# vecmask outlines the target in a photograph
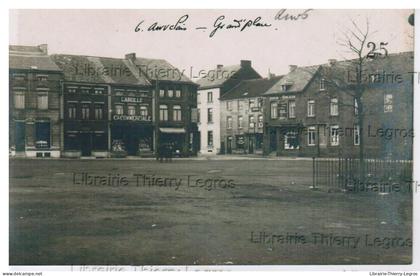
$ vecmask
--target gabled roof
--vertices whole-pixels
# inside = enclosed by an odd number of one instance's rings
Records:
[[[284,76],[277,76],[270,78],[246,80],[241,81],[240,83],[230,90],[221,96],[221,100],[227,100],[245,98],[249,98],[258,97],[262,95],[281,79]]]
[[[9,68],[12,69],[36,70],[47,71],[61,71],[60,69],[42,49],[38,46],[9,45]]]
[[[267,91],[264,95],[268,95],[287,92],[299,92],[303,91],[318,71],[320,67],[318,64],[314,66],[298,67],[287,74],[282,78]],[[287,91],[283,91],[282,88],[283,84],[288,86]]]
[[[198,80],[196,84],[199,84],[201,89],[206,88],[213,88],[222,86],[225,82],[234,76],[242,67],[239,65],[231,65],[229,66],[223,66],[212,70],[212,74],[208,74],[204,77]]]
[[[67,81],[100,83],[113,84],[142,85],[146,86],[151,85],[144,75],[140,74],[136,68],[128,63],[123,59],[103,57],[99,57],[75,55],[69,55],[57,54],[50,56],[54,61],[63,71],[65,80]]]
[[[167,61],[163,59],[155,59],[149,58],[137,57],[131,60],[137,68],[137,70],[141,70],[147,77],[150,80],[172,81],[181,82],[185,82],[189,83],[194,84],[190,79],[183,74],[182,70],[180,70],[171,64]]]

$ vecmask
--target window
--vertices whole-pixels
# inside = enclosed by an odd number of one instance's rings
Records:
[[[136,107],[133,105],[128,105],[128,115],[131,116],[135,116],[136,114]]]
[[[296,117],[295,112],[296,106],[296,102],[294,101],[289,101],[288,108],[288,117],[290,118],[294,118]]]
[[[355,125],[354,128],[354,145],[360,145],[360,127],[357,125]]]
[[[325,89],[325,80],[323,77],[320,81],[320,91],[324,91]]]
[[[313,146],[315,145],[316,129],[315,127],[309,127],[308,130],[308,146]]]
[[[354,99],[354,115],[358,116],[356,115],[358,115],[358,104],[356,99]]]
[[[290,131],[289,133],[288,131],[284,137],[284,149],[292,150],[295,149],[299,149],[299,141],[298,136],[296,132]]]
[[[140,106],[140,115],[144,121],[145,120],[146,120],[148,116],[148,111],[147,106]]]
[[[201,113],[200,109],[197,109],[197,123],[200,123],[201,121]]]
[[[228,116],[227,119],[227,127],[228,129],[232,129],[233,125],[233,120],[231,116]]]
[[[255,107],[256,107],[255,102],[255,100],[251,99],[249,101],[249,108],[251,109]]]
[[[227,111],[228,109],[229,111],[232,110],[232,103],[234,102],[230,101],[227,101],[226,104]]]
[[[24,81],[26,76],[25,74],[13,74],[13,79],[16,81]]]
[[[276,102],[271,102],[270,105],[270,109],[271,119],[277,119],[278,117],[278,103]]]
[[[38,109],[48,109],[48,92],[38,92],[37,99],[37,105]]]
[[[172,98],[174,95],[174,90],[172,89],[168,89],[167,94],[168,92],[168,97]]]
[[[288,107],[288,102],[280,102],[278,109],[278,115],[280,119],[287,119],[288,117],[289,110]]]
[[[335,125],[336,126],[331,126],[330,131],[330,142],[331,146],[338,146],[339,144],[339,126]]]
[[[208,131],[207,134],[207,142],[209,143],[207,143],[209,148],[212,148],[213,146],[213,131]]]
[[[393,95],[391,94],[385,94],[384,97],[384,111],[385,113],[389,113],[393,111]]]
[[[338,99],[336,98],[332,98],[330,102],[330,115],[333,116],[338,116]]]
[[[201,97],[200,93],[197,93],[197,104],[200,104],[201,102]]]
[[[163,121],[167,121],[168,119],[168,109],[167,105],[160,105],[160,120]]]
[[[174,106],[173,107],[173,120],[176,121],[180,121],[182,120],[182,116],[181,107],[182,106],[176,105]]]
[[[123,115],[124,111],[123,110],[123,106],[121,105],[115,105],[115,114],[118,115]]]
[[[103,105],[101,104],[96,104],[94,108],[95,115],[95,119],[98,120],[102,120],[103,118]]]
[[[252,128],[256,127],[254,119],[255,119],[254,116],[255,115],[250,115],[249,118],[249,127]]]
[[[165,97],[165,90],[164,89],[160,89],[159,92],[159,97],[162,97],[160,98]]]
[[[290,85],[284,84],[282,85],[281,86],[281,91],[285,92],[289,89]]]
[[[308,100],[307,105],[307,116],[310,117],[315,117],[315,101],[313,100]]]
[[[82,88],[81,91],[83,94],[89,94],[90,90],[89,88]]]
[[[243,108],[243,104],[241,100],[238,100],[238,110],[242,110]]]
[[[213,110],[212,108],[208,108],[207,117],[207,121],[208,123],[212,123],[213,121]]]
[[[213,101],[213,93],[212,92],[208,92],[207,95],[207,101],[208,103],[212,103]]]
[[[76,104],[74,103],[72,103],[68,105],[68,118],[71,119],[76,119]]]
[[[36,77],[39,82],[44,82],[48,80],[48,76],[46,75],[37,75]]]
[[[243,116],[238,116],[238,128],[243,128]]]
[[[50,122],[36,122],[35,125],[35,140],[36,140],[35,144],[36,148],[49,148],[50,146]]]
[[[105,90],[101,89],[97,88],[98,89],[94,89],[94,94],[97,95],[102,95],[104,91]]]
[[[175,92],[175,97],[180,98],[181,96],[181,90],[179,89],[178,88]]]
[[[83,104],[82,107],[82,119],[85,120],[89,120],[90,114],[89,115],[90,109],[90,108],[89,104]]]
[[[22,92],[15,92],[14,95],[14,105],[16,109],[24,109],[25,107],[25,92],[21,91]]]
[[[72,93],[73,94],[77,92],[77,88],[75,88],[71,87],[73,88],[68,88],[67,91],[68,93]]]
[[[262,128],[263,126],[263,115],[259,115],[258,118],[258,128]]]

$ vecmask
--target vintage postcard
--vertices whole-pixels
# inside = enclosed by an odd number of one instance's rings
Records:
[[[196,266],[233,267],[244,265],[411,265],[413,261],[413,196],[420,186],[413,176],[413,137],[414,84],[419,80],[414,67],[414,9],[327,10],[309,9],[209,10],[68,10],[10,9],[9,67],[9,266],[61,266],[72,271],[147,271],[163,265],[169,270],[193,270]]]

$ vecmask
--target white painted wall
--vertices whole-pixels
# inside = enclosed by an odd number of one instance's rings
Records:
[[[200,122],[198,126],[200,133],[200,140],[201,145],[200,150],[200,154],[217,154],[220,150],[221,145],[220,144],[220,100],[219,102],[220,94],[220,88],[215,88],[213,89],[208,89],[198,90],[199,94],[197,98],[197,108],[200,109]],[[213,123],[207,123],[207,116],[208,108],[213,108]],[[207,138],[208,131],[213,131],[213,147],[208,147],[208,143]],[[213,102],[211,103],[207,102],[208,96],[208,92],[213,92]]]

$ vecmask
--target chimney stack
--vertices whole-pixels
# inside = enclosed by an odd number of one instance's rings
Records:
[[[39,46],[38,44],[38,48],[42,51],[43,54],[48,55],[48,44],[41,44]]]
[[[289,65],[289,72],[292,72],[297,69],[297,65]]]
[[[251,67],[251,61],[249,60],[241,60],[240,63],[240,65],[242,68],[247,67]]]
[[[125,59],[129,60],[133,62],[136,60],[136,53],[129,53],[125,55]]]
[[[218,64],[217,67],[217,69],[220,69],[224,66],[222,64]]]
[[[336,64],[337,60],[335,59],[328,59],[328,62],[330,66],[332,66]]]

